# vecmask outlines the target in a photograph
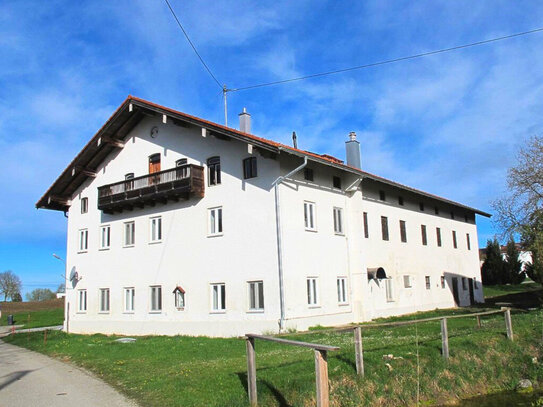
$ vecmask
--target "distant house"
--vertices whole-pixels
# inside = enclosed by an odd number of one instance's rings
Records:
[[[532,263],[532,252],[530,251],[523,250],[521,245],[518,243],[516,243],[517,249],[520,252],[518,257],[522,264],[521,271],[525,271],[527,264]],[[481,268],[486,258],[486,248],[479,249],[480,266]],[[501,244],[500,251],[503,259],[506,260],[507,258],[507,246]]]
[[[37,203],[36,207],[62,211],[68,215],[66,329],[79,333],[176,334],[231,336],[252,332],[299,330],[316,325],[336,325],[370,320],[377,317],[483,302],[477,239],[476,215],[490,216],[483,211],[400,184],[361,170],[359,142],[353,132],[346,142],[347,163],[328,155],[321,155],[251,135],[251,116],[245,111],[240,114],[240,131],[129,96],[68,166]]]

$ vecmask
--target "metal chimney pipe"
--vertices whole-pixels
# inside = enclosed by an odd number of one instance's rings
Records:
[[[298,148],[297,145],[297,136],[295,131],[293,131],[292,135],[293,147],[297,149]]]

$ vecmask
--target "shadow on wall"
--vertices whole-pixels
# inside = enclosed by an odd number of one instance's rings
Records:
[[[466,306],[475,305],[484,302],[483,290],[481,281],[477,281],[472,277],[470,277],[456,273],[444,272],[443,276],[445,280],[445,285],[451,292],[456,306]]]

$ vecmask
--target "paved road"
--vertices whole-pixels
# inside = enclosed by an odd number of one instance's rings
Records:
[[[48,357],[4,342],[0,340],[0,407],[54,406],[59,407],[67,406],[86,407],[104,406],[111,407],[136,407],[135,403],[130,401],[103,382],[87,372],[68,364],[52,359]]]

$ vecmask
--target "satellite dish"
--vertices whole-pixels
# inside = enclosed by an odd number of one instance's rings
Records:
[[[81,278],[76,270],[75,266],[73,267],[72,268],[69,276],[69,280],[71,281],[73,287],[75,287],[77,284],[82,278],[82,276]]]

